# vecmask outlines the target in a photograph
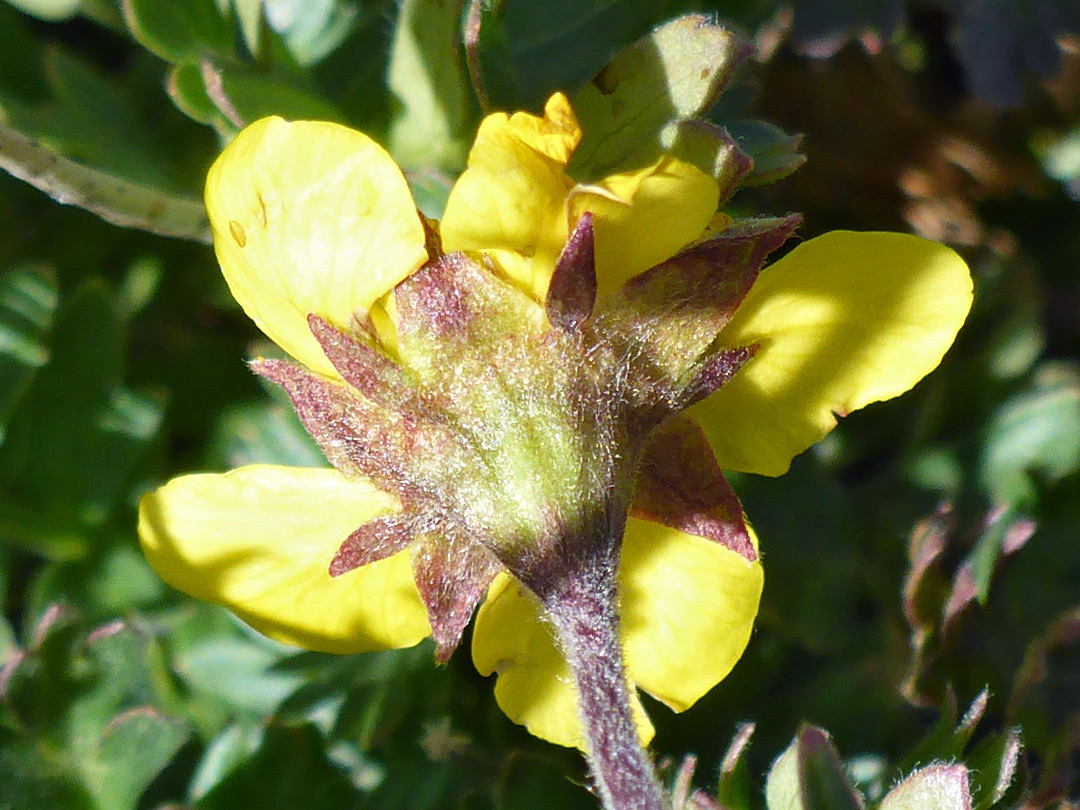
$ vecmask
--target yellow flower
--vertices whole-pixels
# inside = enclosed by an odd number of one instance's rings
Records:
[[[839,415],[906,391],[940,362],[971,306],[971,281],[966,267],[950,249],[908,235],[837,232],[804,243],[762,273],[719,338],[726,348],[757,346],[756,355],[732,380],[688,410],[711,446],[719,468],[779,476],[793,457],[827,434]],[[205,193],[219,260],[233,295],[262,330],[297,361],[331,381],[344,382],[313,333],[309,314],[336,327],[377,333],[385,346],[394,343],[394,288],[428,261],[429,237],[398,167],[368,137],[335,124],[272,119],[257,122],[239,135],[212,168]],[[358,477],[330,469],[300,469],[258,465],[219,475],[184,475],[142,499],[139,533],[146,555],[164,579],[188,594],[224,605],[261,632],[289,644],[338,653],[411,646],[433,632],[414,578],[409,548],[332,578],[327,570],[345,539],[359,527],[402,508],[397,499]],[[568,101],[556,94],[541,117],[520,113],[484,119],[464,173],[450,195],[440,229],[444,250],[471,252],[530,295],[529,328],[545,323],[543,304],[557,260],[581,215],[592,213],[597,281],[601,297],[700,238],[716,214],[720,194],[714,179],[671,155],[589,186],[576,185],[565,169],[581,134]],[[656,522],[646,510],[632,513],[624,536],[619,569],[621,628],[629,681],[679,712],[689,707],[730,671],[749,639],[762,587],[762,569],[755,548],[739,551],[707,537]],[[503,571],[491,583],[475,621],[472,656],[482,674],[497,673],[496,697],[504,712],[538,736],[565,745],[583,745],[571,674],[522,584]],[[647,739],[652,727],[637,704],[639,731]]]

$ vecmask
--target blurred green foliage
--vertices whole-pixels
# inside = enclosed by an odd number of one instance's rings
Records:
[[[781,479],[734,479],[766,551],[767,586],[757,632],[735,673],[683,717],[649,702],[659,732],[655,746],[682,806],[741,808],[1075,807],[1080,798],[1080,304],[1080,52],[1076,4],[1062,0],[955,3],[641,0],[400,0],[10,0],[0,4],[0,166],[0,342],[0,808],[496,808],[594,807],[579,756],[532,739],[496,709],[490,687],[462,653],[437,670],[429,648],[341,658],[286,649],[250,631],[222,610],[185,599],[160,582],[137,550],[134,507],[140,494],[176,474],[262,461],[310,466],[324,461],[280,395],[259,385],[243,364],[259,337],[226,292],[210,248],[198,194],[216,152],[245,124],[265,114],[332,119],[363,129],[392,150],[426,214],[438,215],[484,109],[537,109],[555,88],[574,94],[619,51],[676,13],[703,9],[759,44],[713,115],[754,159],[758,180],[775,180],[798,166],[799,132],[810,162],[789,181],[738,194],[734,213],[805,211],[807,236],[834,226],[913,229],[963,248],[976,276],[976,308],[945,364],[908,396],[853,415]]]

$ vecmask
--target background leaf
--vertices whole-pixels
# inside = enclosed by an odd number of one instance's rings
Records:
[[[389,147],[400,165],[407,170],[419,166],[460,171],[464,166],[465,153],[468,146],[466,128],[470,110],[459,48],[460,14],[459,3],[448,0],[405,0],[401,6],[392,43],[387,81],[390,90],[401,105],[401,110],[394,118],[389,133]]]
[[[30,267],[23,269],[10,269],[0,276],[0,382],[0,444],[3,440],[7,421],[36,371],[48,361],[48,349],[45,341],[52,322],[57,296],[55,274],[45,267]]]
[[[203,57],[211,53],[229,56],[232,52],[232,24],[220,6],[213,0],[189,0],[183,3],[164,2],[160,0],[122,0],[124,20],[137,40],[152,53],[170,62],[176,62]]]

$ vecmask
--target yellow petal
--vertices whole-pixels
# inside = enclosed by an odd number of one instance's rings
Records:
[[[692,165],[666,154],[648,167],[607,177],[597,185],[575,187],[569,197],[570,222],[577,222],[585,211],[593,212],[597,280],[600,294],[616,289],[630,278],[676,254],[681,248],[700,237],[715,215],[719,201],[719,186],[715,180]]]
[[[472,646],[473,661],[482,675],[498,674],[495,691],[497,703],[512,721],[523,725],[535,736],[556,744],[585,749],[577,705],[577,695],[567,663],[557,649],[547,626],[541,622],[535,602],[526,594],[516,580],[504,573],[497,577],[476,617]],[[634,693],[631,699],[642,743],[650,741],[655,732],[637,697]]]
[[[581,138],[581,130],[569,100],[563,93],[559,92],[552,95],[545,104],[544,117],[539,117],[521,111],[509,116],[507,125],[522,142],[537,152],[564,166],[568,163]],[[498,119],[500,114],[495,114],[488,119]]]
[[[954,251],[933,242],[904,234],[833,232],[804,243],[762,273],[720,338],[725,348],[760,343],[758,353],[727,385],[689,410],[706,432],[721,468],[776,476],[786,472],[793,457],[823,437],[836,424],[836,416],[903,393],[938,365],[966,317],[972,298],[972,283],[967,266]]]
[[[555,264],[568,236],[566,196],[573,184],[564,168],[582,135],[567,100],[561,93],[548,100],[543,119],[526,113],[488,115],[481,124],[466,169],[452,189],[440,228],[445,250],[482,250],[496,260],[509,278],[542,302]]]
[[[331,469],[308,469],[253,465],[221,475],[207,474],[184,476],[147,495],[140,502],[139,535],[147,559],[163,579],[191,596],[226,606],[259,631],[282,642],[326,652],[345,653],[411,646],[430,634],[425,611],[414,585],[408,550],[332,579],[327,566],[345,538],[363,522],[398,509],[395,499],[363,483],[350,481]]]
[[[424,231],[404,178],[388,154],[367,136],[337,124],[317,122],[288,123],[279,118],[265,118],[243,130],[209,170],[205,195],[217,256],[233,295],[262,331],[295,358],[316,371],[335,375],[307,326],[307,314],[316,313],[342,328],[348,326],[355,310],[363,311],[426,261]]]
[[[753,562],[711,540],[683,533],[652,522],[630,518],[624,538],[620,569],[620,595],[625,653],[630,677],[638,686],[676,711],[687,709],[728,674],[741,655],[749,639],[761,595],[763,576],[760,560]]]

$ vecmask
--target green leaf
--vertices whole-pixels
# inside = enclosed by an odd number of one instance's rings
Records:
[[[263,735],[262,729],[258,727],[250,728],[241,724],[232,724],[219,734],[208,744],[189,784],[188,791],[188,800],[196,803],[221,782],[232,772],[241,766],[261,746]]]
[[[730,196],[752,168],[752,160],[745,155],[725,130],[708,122],[697,120],[672,122],[660,132],[660,146],[675,156],[697,167],[703,172],[712,176],[720,186],[720,203],[724,202]]]
[[[249,53],[258,58],[261,54],[263,46],[264,0],[229,0],[231,7],[235,14],[239,24],[239,29]]]
[[[798,753],[798,742],[797,737],[772,764],[766,778],[765,795],[767,810],[804,810],[799,774]]]
[[[6,542],[33,552],[53,561],[67,561],[85,558],[91,546],[86,536],[71,525],[70,521],[59,519],[43,513],[41,509],[29,507],[14,500],[8,500],[0,497],[0,534]]]
[[[157,103],[144,98],[136,79],[107,73],[86,58],[63,49],[44,49],[41,56],[41,68],[48,83],[49,99],[26,100],[13,96],[0,96],[6,127],[63,155],[67,158],[143,186],[165,190],[186,189],[173,166],[176,144],[170,138],[167,118],[150,118],[159,114]]]
[[[172,120],[160,115],[161,110],[136,85],[137,79],[103,74],[97,66],[60,48],[40,49],[38,53],[26,52],[22,73],[27,74],[27,64],[40,63],[29,73],[40,73],[46,89],[28,96],[18,91],[30,88],[0,85],[0,167],[64,204],[80,206],[119,226],[139,228],[164,235],[208,241],[209,231],[201,201],[187,191],[195,185],[191,176],[177,167],[182,155],[183,134],[169,128]],[[156,126],[146,124],[151,116]]]
[[[1061,183],[1075,186],[1080,177],[1080,126],[1065,132],[1052,132],[1044,131],[1034,133],[1031,138],[1032,149],[1040,161],[1047,176]]]
[[[169,74],[166,87],[169,96],[180,111],[199,123],[213,126],[220,132],[234,132],[236,128],[217,107],[207,91],[201,63],[188,61],[174,65]]]
[[[262,714],[273,712],[287,696],[300,686],[299,678],[292,673],[278,671],[274,666],[284,657],[284,652],[272,649],[271,642],[237,634],[211,635],[187,645],[174,657],[174,667],[190,688],[226,701],[231,708]]]
[[[92,523],[100,523],[123,496],[141,454],[159,427],[162,410],[158,402],[121,386],[125,332],[110,289],[91,281],[78,289],[61,304],[54,324],[50,362],[40,369],[10,421],[8,442],[0,446],[0,467],[12,483],[17,482],[23,503],[58,518]]]
[[[1032,387],[1006,401],[995,413],[987,426],[979,468],[979,478],[994,504],[1034,505],[1038,492],[1036,479],[1052,482],[1066,476],[1080,465],[1080,369],[1074,363],[1048,363],[1038,369]]]
[[[699,15],[687,15],[665,24],[615,57],[572,100],[584,134],[567,171],[580,182],[588,182],[615,172],[648,164],[663,150],[670,148],[677,135],[671,127],[679,122],[694,119],[710,108],[738,65],[751,53],[748,43],[726,29]]]
[[[473,5],[490,5],[490,11],[480,11],[479,46],[476,57],[486,95],[495,109],[540,109],[548,95],[557,90],[578,87],[595,74],[614,53],[648,32],[649,28],[663,18],[664,10],[656,4],[634,0],[549,0],[545,2],[498,2],[487,4],[478,1]]]
[[[788,134],[776,126],[766,122],[753,120],[738,120],[727,123],[728,131],[740,148],[754,163],[750,173],[742,179],[742,186],[762,185],[774,182],[791,174],[806,162],[806,157],[798,153],[802,140],[801,136]]]
[[[17,643],[16,636],[14,630],[6,617],[0,615],[0,670],[4,667],[12,656],[16,655]]]
[[[799,766],[805,810],[861,810],[863,803],[851,784],[839,755],[825,731],[807,726],[798,735]]]
[[[568,780],[562,767],[556,762],[544,757],[520,755],[509,759],[501,776],[496,806],[508,810],[546,810],[557,807],[561,810],[595,808],[597,804],[595,799],[590,800],[587,794]]]
[[[773,764],[766,781],[766,803],[769,810],[862,810],[863,803],[851,784],[838,753],[825,731],[811,726],[803,726],[787,750]]]
[[[87,636],[84,644],[73,650],[77,657],[68,664],[75,673],[89,676],[84,689],[78,690],[76,700],[70,711],[69,727],[72,745],[77,748],[84,747],[87,753],[99,744],[95,736],[88,733],[91,728],[100,736],[119,714],[133,708],[157,703],[164,695],[158,692],[161,687],[153,661],[154,642],[146,633],[120,621],[113,621],[92,630]]]
[[[1068,741],[1071,728],[1068,722],[1062,724],[1057,721],[1071,713],[1074,717],[1080,700],[1077,696],[1079,684],[1075,677],[1076,661],[1080,652],[1080,606],[1074,605],[1062,612],[1029,642],[1021,664],[1016,672],[1009,701],[1009,716],[1024,723],[1026,736],[1032,740],[1060,737],[1060,745],[1066,746],[1062,752],[1071,750]]]
[[[157,291],[161,281],[164,267],[159,257],[145,254],[132,262],[125,272],[118,294],[119,311],[124,319],[128,320],[141,311],[150,303]]]
[[[0,278],[0,444],[4,439],[7,421],[37,370],[48,361],[48,350],[45,339],[51,327],[57,303],[57,285],[54,272],[50,268],[30,266],[7,271]]]
[[[35,623],[26,621],[29,638],[5,671],[5,678],[0,683],[0,698],[17,719],[20,730],[34,736],[43,737],[59,731],[69,699],[78,693],[80,685],[67,665],[79,636],[76,618],[72,612],[57,605],[48,608]]]
[[[447,807],[492,807],[490,794],[499,775],[492,773],[487,785],[474,778],[462,766],[461,760],[468,761],[468,740],[432,739],[441,731],[453,735],[453,729],[447,724],[428,724],[417,745],[403,746],[399,742],[383,756],[382,778],[370,793],[370,806],[400,810],[443,810]],[[566,779],[564,771],[553,762],[519,756],[511,758],[506,768],[507,773],[499,787],[506,791],[496,799],[495,807],[516,810],[557,807],[561,810],[593,810],[597,802]],[[350,768],[354,784],[362,785],[365,764],[370,774],[372,767],[362,759]],[[444,744],[457,752],[453,757],[443,749]],[[414,777],[419,771],[425,778],[419,781]]]
[[[986,709],[989,698],[989,690],[983,689],[971,703],[961,719],[957,718],[958,709],[955,694],[948,690],[942,704],[937,722],[926,736],[906,754],[900,765],[903,772],[927,761],[944,760],[957,760],[963,757],[967,745]]]
[[[0,167],[61,202],[88,209],[111,223],[177,237],[208,241],[209,231],[201,201],[189,191],[195,184],[188,174],[177,167],[182,152],[183,134],[169,128],[170,118],[162,117],[156,103],[149,103],[133,77],[118,81],[115,76],[103,74],[97,66],[58,47],[37,53],[40,74],[47,83],[45,92],[29,97],[0,85]],[[155,126],[146,123],[152,116]]]
[[[954,742],[958,719],[958,707],[955,693],[949,688],[942,699],[937,721],[923,739],[906,754],[900,765],[903,773],[926,761],[954,755],[955,749]]]
[[[277,672],[294,674],[301,683],[276,710],[280,717],[299,720],[318,715],[327,719],[331,725],[333,737],[348,739],[368,750],[379,741],[392,737],[394,728],[411,716],[416,720],[418,715],[427,719],[432,712],[443,713],[454,686],[444,675],[432,668],[433,644],[426,642],[411,648],[344,657],[313,653],[302,653],[283,660],[275,668]]]
[[[721,762],[717,794],[717,800],[724,807],[734,810],[748,810],[751,806],[752,789],[747,755],[751,737],[755,729],[754,723],[741,723],[738,728]]]
[[[987,366],[991,375],[1000,380],[1015,379],[1028,372],[1036,363],[1045,349],[1047,334],[1040,306],[1033,293],[1016,292],[1017,300],[1012,311],[1008,312],[995,327],[987,343]]]
[[[362,5],[362,13],[348,19],[333,44],[333,50],[324,53],[318,34],[314,35],[310,46],[293,43],[293,28],[279,29],[287,45],[301,64],[309,64],[304,55],[304,49],[314,46],[317,63],[311,63],[311,78],[327,98],[347,114],[349,123],[382,143],[386,143],[389,124],[396,110],[394,96],[384,89],[387,76],[393,37],[389,35],[387,21],[395,16],[397,3],[392,0],[372,0]],[[329,1],[318,0],[312,3],[295,4],[291,7],[297,9],[295,26],[296,36],[306,29],[302,22],[305,14]],[[347,10],[349,5],[338,4],[338,10]]]
[[[268,115],[278,115],[290,119],[312,119],[347,123],[344,114],[316,90],[301,85],[295,77],[263,72],[239,63],[203,60],[199,65],[207,95],[220,115],[238,129]]]
[[[233,51],[232,25],[223,14],[215,0],[185,0],[179,3],[172,0],[123,0],[124,19],[134,37],[145,47],[160,58],[173,63],[200,58],[208,54],[231,55]]]
[[[270,26],[279,34],[292,57],[300,66],[308,66],[319,62],[335,51],[354,30],[360,21],[361,11],[355,4],[336,0],[306,0],[302,2],[291,2],[287,0],[266,0],[265,13]],[[386,0],[381,3],[365,2],[362,6],[363,16],[369,22],[377,19],[381,25],[385,20],[380,19]]]
[[[805,454],[794,459],[791,470],[784,476],[774,479],[757,476],[728,476],[760,536],[769,538],[772,551],[769,572],[772,587],[769,610],[775,631],[809,649],[836,651],[857,642],[856,627],[850,618],[858,609],[853,583],[859,580],[860,537],[856,516],[859,512],[857,500]],[[806,558],[817,560],[814,577],[806,576]],[[785,509],[774,508],[783,502]]]
[[[82,0],[6,0],[12,5],[25,13],[45,21],[56,21],[68,19],[78,13]]]
[[[964,470],[956,448],[928,445],[914,451],[910,459],[906,461],[904,473],[906,478],[917,487],[946,496],[955,496],[960,490],[964,476]]]
[[[303,467],[327,466],[325,456],[304,428],[290,404],[279,400],[280,393],[274,391],[275,400],[233,406],[224,413],[216,425],[204,466],[215,469],[230,469],[248,464],[264,463]]]
[[[522,106],[519,102],[518,81],[509,44],[499,13],[504,3],[479,0],[470,0],[468,13],[463,28],[463,40],[472,88],[484,112],[490,112],[494,103],[494,108],[511,109]],[[540,97],[536,105],[543,103]]]
[[[102,808],[134,808],[139,798],[151,782],[170,761],[189,736],[188,728],[181,722],[163,715],[153,708],[144,706],[124,712],[111,722],[101,737],[97,760],[102,773],[97,794]]]
[[[64,301],[57,315],[50,363],[39,372],[10,423],[8,440],[0,448],[0,478],[5,484],[21,478],[32,478],[39,469],[45,476],[40,492],[30,483],[31,499],[37,505],[48,500],[48,478],[54,457],[73,478],[77,473],[78,461],[64,440],[74,433],[85,441],[84,421],[96,411],[119,375],[119,335],[115,312],[111,310],[108,294],[96,284],[84,287]],[[80,354],[89,350],[90,354],[83,364]],[[74,398],[68,402],[68,381]]]
[[[453,177],[446,173],[435,170],[421,170],[406,173],[406,179],[417,207],[425,216],[437,219],[441,218],[453,184]]]
[[[916,771],[907,777],[882,800],[879,810],[971,810],[971,800],[968,784],[968,770],[963,764],[934,764]]]
[[[44,74],[44,51],[40,37],[36,36],[29,20],[9,6],[0,4],[0,97],[6,96],[30,104],[39,102],[49,96],[48,83]]]
[[[310,723],[292,728],[273,723],[268,725],[259,749],[246,763],[232,771],[200,799],[200,810],[295,810],[298,806],[310,810],[341,810],[360,806],[360,798],[341,769],[326,757],[323,740],[315,727]]]
[[[463,168],[467,146],[466,125],[469,119],[469,102],[459,54],[458,37],[460,4],[451,0],[404,0],[400,7],[393,39],[387,80],[389,88],[400,104],[400,110],[393,118],[389,133],[389,149],[399,164],[407,170],[422,167],[459,171]]]
[[[966,748],[975,730],[985,713],[989,699],[989,689],[984,688],[973,701],[956,727],[953,741],[954,749],[953,756],[959,758]]]
[[[987,810],[1002,800],[1013,783],[1020,755],[1023,748],[1019,729],[1014,727],[987,738],[978,744],[965,759],[969,768],[970,786],[976,810]]]
[[[100,810],[85,787],[75,781],[38,741],[17,735],[0,724],[0,773],[3,777],[0,781],[0,806],[8,810],[41,810],[45,808],[55,808],[59,810]]]
[[[167,717],[151,707],[141,707],[125,712],[112,721],[101,739],[98,760],[99,766],[104,769],[103,788],[99,793],[104,807],[135,807],[139,797],[189,738],[189,730],[181,721]]]
[[[944,616],[946,629],[960,609],[974,596],[981,604],[985,604],[989,596],[990,585],[994,575],[1004,558],[1014,553],[1022,547],[1034,532],[1035,523],[1008,507],[1001,507],[988,516],[973,548],[966,558],[954,581],[947,612]],[[968,593],[972,584],[975,593]]]
[[[120,542],[109,543],[91,531],[79,537],[78,556],[73,552],[66,557],[55,554],[49,557],[55,564],[42,566],[29,587],[25,598],[28,605],[45,605],[53,603],[78,604],[85,617],[104,620],[138,609],[159,604],[167,588],[130,539],[130,521],[125,527],[125,535]],[[32,549],[39,554],[52,548],[48,543],[42,543]]]
[[[133,810],[141,794],[189,736],[182,722],[168,717],[155,705],[167,696],[158,691],[163,682],[155,675],[150,640],[118,621],[84,636],[73,613],[55,607],[48,609],[35,630],[31,645],[7,674],[3,697],[16,719],[20,741],[32,741],[39,751],[47,752],[45,773],[55,774],[57,780],[81,786],[94,798],[94,806],[111,810]]]

